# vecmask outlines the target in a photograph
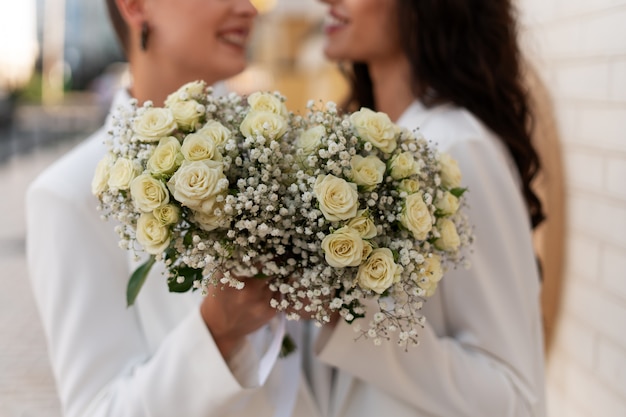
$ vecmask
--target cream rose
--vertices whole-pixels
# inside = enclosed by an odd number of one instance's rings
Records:
[[[366,241],[364,241],[363,244],[363,250],[362,259],[365,260],[369,257],[373,250],[372,244],[370,242]]]
[[[426,278],[426,282],[420,282],[419,287],[423,289],[426,297],[431,297],[434,293],[438,285],[438,282],[442,279],[443,275],[443,271],[441,265],[441,260],[440,255],[432,254],[432,256],[426,259],[422,266],[424,269],[424,278]]]
[[[97,196],[101,195],[108,187],[108,182],[110,173],[114,158],[111,154],[106,154],[98,163],[95,170],[94,175],[92,179],[91,186],[92,193]]]
[[[296,141],[296,146],[304,151],[305,155],[309,155],[313,153],[321,146],[323,137],[326,135],[326,129],[323,125],[319,125],[314,127],[303,132]]]
[[[266,111],[250,111],[246,116],[242,122],[240,128],[241,133],[246,137],[253,137],[257,135],[261,135],[268,139],[278,139],[286,133],[287,129],[287,122],[285,118],[280,115]]]
[[[222,156],[212,139],[204,135],[196,133],[191,133],[184,138],[181,150],[182,154],[187,161],[194,161],[209,160],[220,161],[222,160]]]
[[[358,209],[358,198],[357,185],[346,181],[332,175],[325,175],[323,176],[318,176],[314,188],[314,193],[319,203],[320,208],[326,219],[331,221],[346,220],[355,217]]]
[[[155,175],[168,175],[173,173],[180,165],[183,159],[180,142],[174,137],[170,136],[161,139],[158,144],[153,153],[147,162],[147,168],[149,172]]]
[[[422,193],[416,193],[408,196],[405,201],[405,206],[401,214],[400,219],[401,224],[410,231],[417,240],[425,240],[432,228],[433,223],[431,215],[427,206],[423,200]]]
[[[412,175],[419,173],[419,167],[417,162],[414,158],[413,154],[409,152],[403,152],[399,154],[394,156],[390,162],[390,173],[391,177],[397,180],[409,177]]]
[[[178,102],[185,101],[191,99],[198,99],[202,98],[205,94],[206,90],[206,83],[202,81],[192,81],[182,86],[175,92],[169,95],[165,102],[165,106],[169,107]]]
[[[187,131],[195,129],[198,125],[205,112],[204,106],[194,100],[189,100],[185,101],[180,101],[174,103],[169,107],[178,126],[180,128]]]
[[[366,157],[365,158],[359,155],[355,155],[350,159],[351,171],[351,175],[353,180],[357,185],[361,186],[370,191],[374,189],[376,185],[382,183],[386,169],[385,163],[375,156],[371,155]]]
[[[446,251],[452,252],[457,250],[460,245],[460,238],[453,222],[450,219],[444,218],[438,220],[437,224],[437,228],[439,232],[440,236],[435,242],[435,246],[440,249]]]
[[[162,252],[169,246],[170,240],[170,233],[169,228],[163,225],[158,221],[152,213],[142,213],[137,222],[136,239],[148,254],[156,255]]]
[[[366,261],[360,267],[357,274],[357,281],[360,286],[365,289],[371,290],[379,294],[381,294],[395,283],[399,281],[403,268],[394,262],[393,254],[389,248],[379,248],[373,250]]]
[[[192,219],[200,228],[206,231],[211,231],[220,228],[226,227],[228,224],[227,219],[222,210],[220,215],[215,215],[215,208],[206,213],[195,211],[193,213]]]
[[[412,194],[416,193],[420,191],[420,184],[418,180],[412,179],[403,179],[399,184],[398,190],[406,192],[408,194]]]
[[[443,196],[435,201],[435,207],[444,215],[451,215],[457,212],[459,208],[460,203],[458,198],[451,193],[446,191]]]
[[[174,224],[178,222],[180,218],[180,209],[177,205],[171,204],[166,204],[161,206],[154,209],[153,214],[158,221],[163,225],[167,225]]]
[[[226,143],[230,139],[232,135],[230,130],[224,126],[219,122],[215,120],[209,120],[203,127],[196,132],[196,134],[204,136],[208,138],[213,141],[215,145],[220,146]]]
[[[357,216],[352,219],[348,222],[347,226],[352,228],[356,230],[363,239],[370,239],[374,238],[377,234],[376,226],[369,216],[365,215],[365,210],[362,210],[357,213]]]
[[[174,198],[181,203],[193,209],[207,213],[213,208],[217,195],[224,191],[220,185],[220,180],[225,179],[223,172],[223,165],[218,162],[210,160],[205,160],[201,161],[185,161],[168,182],[168,187]]]
[[[396,148],[397,144],[396,137],[397,129],[386,114],[381,112],[375,112],[367,108],[362,109],[350,115],[350,119],[359,137],[364,140],[369,142],[382,151],[386,153],[390,153]]]
[[[135,119],[133,123],[133,129],[139,139],[145,142],[155,142],[170,134],[175,130],[177,126],[172,113],[168,108],[147,108],[144,112]]]
[[[442,153],[440,157],[441,175],[441,180],[443,186],[450,189],[460,187],[462,178],[460,169],[459,169],[457,161],[450,156],[450,155],[446,153]]]
[[[288,113],[287,109],[282,100],[278,97],[270,93],[260,92],[255,92],[248,97],[247,101],[250,106],[251,110],[256,111],[261,111],[270,112],[287,118]]]
[[[121,157],[121,158],[116,159],[110,170],[107,183],[110,188],[120,190],[127,190],[130,186],[131,183],[138,173],[134,162],[129,159]]]
[[[363,240],[357,231],[349,227],[343,227],[326,236],[322,241],[321,246],[324,251],[326,261],[330,266],[338,268],[357,266],[361,264],[364,251],[364,247]]]
[[[153,177],[149,173],[144,173],[135,178],[131,183],[130,188],[131,196],[135,205],[140,211],[147,212],[151,212],[157,208],[169,202],[169,194],[163,182]]]

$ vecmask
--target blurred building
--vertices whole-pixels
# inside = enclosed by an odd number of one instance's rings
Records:
[[[40,44],[44,44],[44,32],[50,28],[46,26],[46,7],[65,7],[64,18],[52,24],[62,25],[63,35],[63,49],[62,53],[64,78],[67,88],[80,90],[88,88],[93,79],[100,75],[107,66],[124,59],[108,19],[105,2],[101,1],[75,0],[36,0],[37,6],[37,33]]]

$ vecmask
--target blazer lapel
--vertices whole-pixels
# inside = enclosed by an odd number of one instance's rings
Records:
[[[334,368],[332,381],[333,385],[333,394],[331,402],[331,406],[329,415],[333,417],[338,417],[344,414],[343,410],[345,407],[351,387],[354,382],[354,377],[346,372],[343,372]]]

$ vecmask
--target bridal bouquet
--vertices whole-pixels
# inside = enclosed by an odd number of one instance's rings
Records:
[[[416,344],[424,318],[418,313],[424,300],[433,294],[446,269],[459,266],[472,239],[471,227],[462,209],[464,203],[461,176],[456,162],[427,143],[420,135],[394,125],[385,114],[365,109],[342,116],[331,102],[318,108],[311,104],[307,115],[297,116],[287,112],[280,94],[256,93],[245,98],[235,94],[217,98],[203,82],[193,82],[170,95],[162,108],[133,101],[113,114],[114,122],[108,141],[109,154],[99,163],[91,186],[105,218],[116,219],[121,248],[150,254],[149,259],[130,276],[126,301],[132,304],[153,263],[164,262],[170,291],[185,291],[215,285],[230,285],[241,289],[246,282],[235,277],[268,278],[276,296],[270,303],[290,319],[313,318],[320,324],[328,323],[337,314],[350,323],[366,314],[365,303],[376,305],[366,326],[354,325],[355,331],[379,344],[396,332],[400,345]]]
[[[461,185],[461,173],[456,162],[447,154],[438,152],[422,137],[392,123],[387,115],[364,108],[350,115],[340,115],[332,102],[317,110],[311,103],[300,135],[292,152],[298,164],[284,199],[287,206],[299,207],[294,219],[295,233],[290,233],[290,250],[297,261],[299,275],[297,280],[280,283],[275,289],[282,294],[282,299],[273,303],[279,308],[291,307],[291,316],[298,318],[300,308],[321,323],[328,322],[333,311],[337,311],[349,323],[365,314],[364,301],[376,301],[377,310],[366,327],[355,324],[355,331],[379,344],[384,339],[390,339],[390,333],[397,332],[399,345],[417,344],[417,329],[425,320],[419,313],[423,300],[433,294],[446,269],[462,263],[464,250],[473,240],[470,223],[462,210],[464,189]]]
[[[180,292],[199,287],[211,280],[241,288],[245,284],[231,275],[231,271],[250,276],[290,276],[294,271],[293,267],[271,261],[285,254],[290,221],[282,197],[287,191],[289,175],[285,168],[291,166],[292,156],[286,153],[295,133],[290,127],[292,115],[288,113],[280,96],[274,94],[256,93],[244,100],[240,95],[233,94],[223,97],[214,96],[203,82],[193,82],[185,85],[168,97],[163,108],[155,107],[149,101],[140,107],[133,101],[113,114],[113,127],[108,140],[109,154],[98,164],[92,184],[92,191],[100,200],[99,208],[106,218],[113,218],[119,223],[120,247],[131,250],[142,249],[151,256],[130,278],[127,295],[128,305],[132,304],[152,265],[157,261],[165,262],[170,290]]]

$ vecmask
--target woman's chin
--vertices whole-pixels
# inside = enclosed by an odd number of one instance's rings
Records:
[[[328,60],[335,61],[340,61],[348,59],[347,54],[344,53],[333,45],[331,44],[326,44],[325,48],[324,46],[323,52],[325,56]]]

